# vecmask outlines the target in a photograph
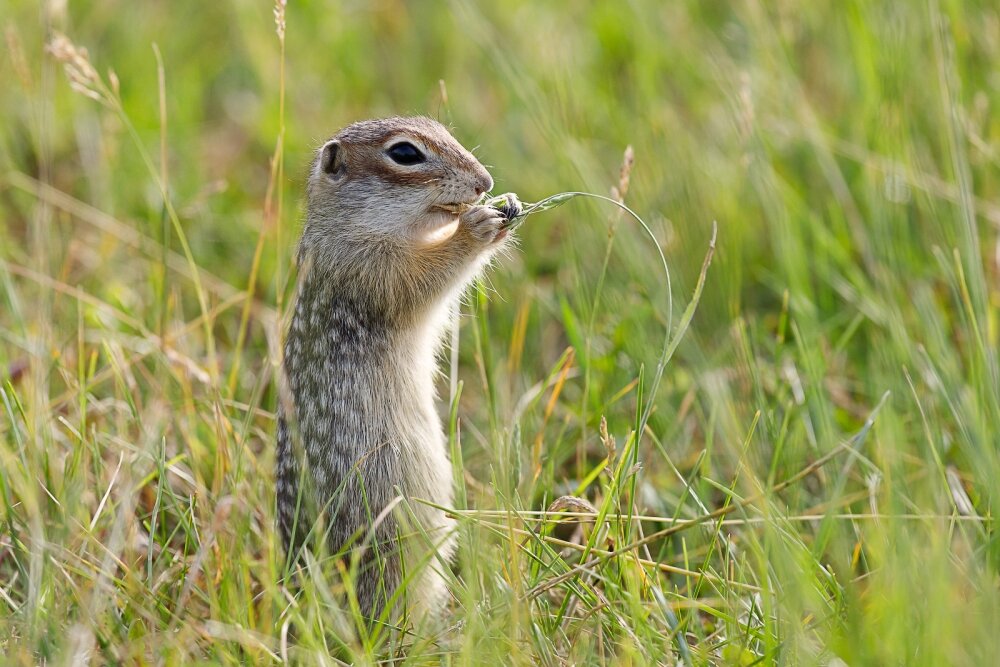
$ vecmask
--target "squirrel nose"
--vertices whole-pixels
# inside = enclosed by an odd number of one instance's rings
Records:
[[[481,195],[485,192],[490,191],[493,187],[494,182],[492,178],[488,173],[484,172],[475,185],[475,191],[477,195]]]

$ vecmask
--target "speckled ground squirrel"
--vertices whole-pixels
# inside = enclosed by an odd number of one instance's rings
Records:
[[[345,128],[319,150],[309,177],[306,223],[298,250],[299,278],[295,309],[283,352],[287,388],[280,406],[277,439],[277,508],[281,533],[289,553],[298,552],[318,517],[324,518],[328,549],[334,554],[362,548],[360,574],[354,583],[363,614],[376,617],[398,589],[403,572],[422,571],[406,588],[407,608],[435,612],[447,594],[436,553],[447,563],[454,549],[451,521],[440,511],[419,503],[410,503],[411,525],[393,505],[398,497],[421,498],[446,507],[452,504],[452,474],[435,399],[436,357],[441,338],[460,293],[506,242],[505,217],[494,208],[474,205],[494,184],[489,172],[438,123],[425,117],[362,121]]]

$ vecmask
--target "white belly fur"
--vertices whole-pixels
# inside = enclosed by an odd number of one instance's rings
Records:
[[[435,405],[434,380],[437,374],[435,355],[442,317],[432,322],[420,333],[432,339],[431,344],[419,344],[400,351],[401,367],[409,369],[407,380],[399,388],[401,394],[394,403],[399,407],[394,411],[393,428],[399,434],[402,489],[407,504],[397,509],[403,541],[404,576],[409,580],[406,586],[407,606],[417,620],[424,611],[437,613],[445,601],[447,590],[443,574],[452,558],[455,546],[455,522],[445,516],[443,511],[418,501],[428,501],[438,506],[453,507],[453,479],[446,441]]]

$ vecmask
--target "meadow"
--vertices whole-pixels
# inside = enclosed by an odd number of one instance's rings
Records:
[[[0,0],[0,494],[0,662],[13,665],[208,664],[829,665],[988,665],[1000,660],[1000,544],[995,525],[1000,480],[1000,8],[993,0],[494,1],[250,1]],[[354,119],[420,113],[439,119],[492,170],[497,189],[533,202],[562,191],[584,191],[622,200],[644,219],[652,236],[606,201],[579,198],[528,218],[518,231],[518,248],[469,293],[443,361],[439,400],[451,441],[460,547],[449,578],[452,599],[436,627],[360,630],[321,569],[290,585],[274,517],[274,438],[280,340],[295,281],[294,255],[306,169],[317,145]]]

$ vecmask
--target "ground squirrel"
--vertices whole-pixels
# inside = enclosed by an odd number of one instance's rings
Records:
[[[398,589],[403,572],[423,571],[406,588],[407,608],[428,611],[439,609],[446,593],[440,569],[454,551],[451,521],[439,510],[411,502],[412,520],[396,505],[398,496],[424,499],[445,507],[452,504],[452,473],[435,401],[436,357],[442,334],[462,290],[506,243],[505,216],[494,207],[475,205],[494,184],[489,172],[436,121],[415,117],[362,121],[345,128],[319,149],[309,177],[306,222],[298,250],[299,280],[294,313],[284,346],[284,367],[288,390],[280,404],[277,437],[277,512],[281,532],[288,553],[296,554],[320,516],[330,552],[339,555],[361,548],[361,573],[354,583],[362,612],[370,618],[377,616]]]

